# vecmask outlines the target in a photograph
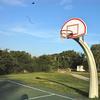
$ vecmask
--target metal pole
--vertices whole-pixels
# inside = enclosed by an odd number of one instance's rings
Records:
[[[96,66],[94,58],[92,53],[89,47],[85,41],[84,43],[84,39],[83,41],[82,37],[81,37],[74,39],[83,49],[87,57],[89,67],[90,73],[90,80],[89,93],[89,98],[98,98],[99,97],[98,92],[98,79]]]

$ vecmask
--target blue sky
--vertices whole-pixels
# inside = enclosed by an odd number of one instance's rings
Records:
[[[86,22],[88,31],[86,36],[85,37],[85,41],[90,45],[100,43],[100,1],[98,0],[4,0],[0,0],[0,48],[3,49],[7,48],[11,50],[19,50],[28,52],[32,54],[33,55],[38,56],[44,54],[49,54],[58,53],[67,50],[74,50],[79,52],[83,52],[81,48],[74,40],[70,39],[66,39],[62,41],[60,38],[60,30],[62,26],[65,22],[71,18],[80,18],[84,20]],[[32,3],[34,1],[35,3],[33,6]]]

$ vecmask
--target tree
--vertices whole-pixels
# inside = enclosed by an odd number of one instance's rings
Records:
[[[38,66],[40,71],[42,71],[47,72],[52,70],[52,62],[50,58],[50,56],[44,55],[43,55],[39,57],[37,63],[38,61]]]
[[[48,55],[44,55],[37,57],[33,57],[28,53],[24,51],[11,51],[7,49],[3,50],[0,50],[0,74],[4,74],[15,73],[24,72],[25,69],[28,72],[47,72],[59,69],[65,69],[67,68],[76,69],[77,65],[81,65],[83,64],[87,69],[87,62],[84,54],[76,52],[73,50],[64,51],[60,53],[56,54]],[[98,54],[94,52],[98,52],[94,49],[94,47],[92,48],[94,53],[95,54],[98,59],[96,61],[100,62],[99,57],[99,55],[96,55]],[[98,70],[100,68],[100,66],[99,68],[100,63],[98,64],[97,62],[98,66]],[[100,51],[99,49],[98,53],[99,51]]]
[[[100,44],[95,44],[91,46],[91,49],[92,51],[96,62],[97,70],[100,71]]]
[[[68,50],[70,51],[65,51],[61,53],[60,54],[61,63],[63,63],[61,65],[66,67],[63,68],[69,68],[76,69],[77,64],[78,65],[81,65],[82,63],[82,59],[79,53],[78,53],[73,50]]]
[[[0,50],[0,74],[7,74],[8,72],[8,74],[12,72],[13,72],[13,68],[15,65],[15,60],[10,54],[7,49],[5,50]]]
[[[20,69],[20,72],[24,70],[26,70],[30,72],[34,71],[33,70],[32,65],[33,67],[33,60],[30,54],[25,52],[26,51],[10,51],[10,54],[15,58],[17,63],[18,63],[19,67],[18,69]]]

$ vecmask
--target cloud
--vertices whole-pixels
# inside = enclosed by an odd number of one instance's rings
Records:
[[[3,35],[8,36],[13,35],[13,34],[9,32],[4,30],[0,30],[0,35]]]
[[[25,5],[25,0],[0,0],[0,3],[3,4],[7,5],[11,5],[15,6],[16,5],[25,6],[26,4]]]
[[[72,3],[72,0],[61,0],[60,5],[63,5]]]
[[[38,38],[43,40],[44,41],[45,40],[49,43],[53,43],[51,44],[58,43],[63,43],[64,45],[64,42],[62,42],[60,36],[59,31],[55,30],[51,30],[53,31],[49,30],[39,29],[41,30],[34,29],[36,30],[27,29],[24,27],[20,26],[16,26],[14,27],[7,29],[9,30],[4,31],[0,31],[0,35],[1,34],[9,36],[18,35],[20,36],[22,34],[26,35],[31,36],[34,38]]]
[[[72,5],[68,5],[63,7],[65,8],[63,9],[68,10],[70,10],[74,7]]]
[[[61,0],[59,4],[60,4],[60,6],[64,8],[66,10],[71,10],[73,7],[72,0]]]
[[[26,29],[23,27],[20,26],[16,26],[10,29],[10,31],[17,33],[22,33],[26,32]]]
[[[47,38],[52,39],[50,38],[55,38],[56,35],[54,34],[58,33],[54,30],[51,31],[51,30],[40,29],[38,30],[34,28],[34,29],[27,28],[23,26],[19,25],[11,27],[10,28],[8,27],[6,27],[6,30],[4,30],[0,31],[0,34],[7,35],[17,35],[24,34],[28,35],[39,38],[46,39],[46,38],[49,39]]]

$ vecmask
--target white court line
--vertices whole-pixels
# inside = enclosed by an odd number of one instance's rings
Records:
[[[25,85],[21,83],[9,80],[7,80],[8,82],[22,86],[28,88],[39,91],[47,93],[51,95],[55,95],[60,97],[72,100],[77,100],[70,97],[61,95],[47,91],[39,89],[39,88],[32,87],[27,85]]]
[[[26,85],[25,85],[21,83],[15,82],[16,81],[7,80],[8,82],[22,86],[28,88],[39,91],[44,92],[49,94],[53,94],[54,93],[50,92],[43,90],[33,87]]]
[[[5,80],[0,80],[0,81],[4,81]]]
[[[45,95],[36,97],[30,98],[28,99],[31,100],[41,98],[43,98],[55,95],[56,94],[52,94],[48,95]]]

